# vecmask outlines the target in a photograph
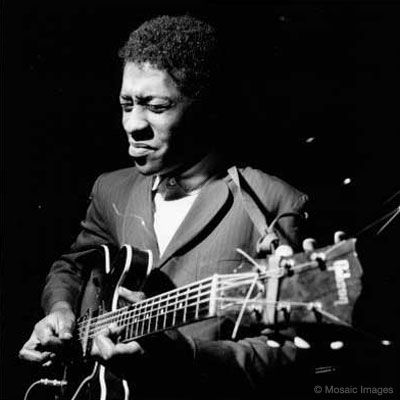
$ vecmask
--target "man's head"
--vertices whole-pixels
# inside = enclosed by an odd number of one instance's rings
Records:
[[[207,100],[218,76],[218,48],[215,30],[211,26],[204,22],[189,16],[180,16],[176,17],[162,16],[146,22],[133,32],[120,52],[124,62],[124,69],[120,100],[123,108],[123,123],[130,145],[130,153],[134,158],[140,172],[144,174],[164,173],[190,161],[190,159],[203,154],[208,144],[201,129],[208,116]]]

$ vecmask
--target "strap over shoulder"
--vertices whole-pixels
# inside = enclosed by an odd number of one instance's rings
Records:
[[[298,216],[298,213],[282,213],[277,215],[272,222],[268,225],[264,211],[261,209],[259,204],[255,201],[254,196],[259,199],[256,193],[240,172],[236,166],[234,166],[228,169],[228,173],[238,190],[238,194],[247,213],[260,234],[260,238],[257,243],[257,253],[262,254],[269,253],[273,253],[279,244],[279,238],[274,229],[274,227],[280,218],[288,216]],[[244,189],[246,186],[251,189],[253,195],[250,195],[249,191]],[[245,181],[246,185],[242,185]],[[258,203],[262,204],[261,201]]]

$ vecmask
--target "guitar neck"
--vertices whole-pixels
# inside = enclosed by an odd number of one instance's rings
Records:
[[[154,333],[214,316],[215,312],[212,299],[216,291],[216,287],[218,283],[218,275],[211,277],[177,289],[164,293],[125,307],[93,317],[87,316],[78,322],[78,338],[81,342],[84,354],[85,354],[92,339],[104,329],[111,324],[115,324],[119,327],[124,328],[121,338],[121,342],[128,342]]]
[[[361,291],[361,280],[362,270],[355,251],[355,239],[350,239],[319,250],[281,258],[277,266],[265,268],[264,272],[252,272],[232,274],[219,274],[150,298],[132,305],[94,316],[88,313],[77,324],[78,337],[85,355],[91,347],[92,339],[110,325],[115,324],[123,329],[119,341],[128,342],[155,333],[215,316],[239,312],[236,323],[239,324],[246,308],[254,309],[256,316],[263,315],[265,310],[270,310],[274,318],[302,322],[311,322],[320,321],[322,317],[334,323],[350,325],[354,305]],[[271,298],[267,296],[269,288],[265,285],[271,278],[279,280],[280,290]],[[262,323],[272,323],[267,319],[263,318]]]

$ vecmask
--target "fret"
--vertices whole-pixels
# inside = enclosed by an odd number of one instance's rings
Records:
[[[186,307],[187,295],[187,291],[188,290],[184,289],[179,292],[177,300],[176,323],[181,324],[185,322]]]
[[[125,314],[120,311],[119,311],[115,318],[115,322],[118,327],[120,327],[124,325]]]
[[[163,325],[163,329],[166,329],[167,325],[168,306],[168,302],[169,294],[167,294],[165,302],[165,305],[163,309],[164,315]]]
[[[151,328],[152,332],[157,332],[158,330],[157,324],[158,320],[159,305],[157,300],[155,299],[154,298],[153,304],[151,322]]]
[[[131,336],[133,337],[137,337],[138,335],[139,324],[138,323],[138,315],[140,312],[140,307],[138,306],[135,307],[134,316],[134,325],[135,331],[134,335]]]
[[[152,316],[154,305],[155,300],[154,298],[150,298],[149,300],[149,304],[147,308],[146,314],[147,318],[147,334],[153,333],[152,332],[151,326]]]
[[[172,299],[176,301],[173,302],[172,321],[172,326],[175,326],[176,324],[176,315],[178,307],[178,302],[179,304],[178,298],[179,300],[179,294]]]
[[[155,331],[158,331],[159,330],[158,325],[160,313],[162,309],[159,304],[157,308],[156,307],[155,327]]]
[[[201,282],[198,287],[198,291],[196,301],[195,315],[195,319],[198,319],[199,317],[199,306],[201,291]]]
[[[125,339],[126,340],[131,337],[132,330],[132,326],[133,312],[132,314],[133,309],[133,305],[131,306],[129,306],[126,312],[125,329],[124,331]]]
[[[126,338],[127,339],[133,337],[134,320],[135,310],[135,305],[131,305],[133,306],[129,307],[129,317],[127,322],[128,326],[126,330],[127,333]]]
[[[185,323],[187,319],[188,300],[189,296],[189,290],[186,289],[185,303],[184,308],[182,320],[183,323]]]
[[[150,298],[148,301],[148,305],[146,309],[146,314],[147,330],[146,334],[152,333],[151,332],[151,325],[152,311],[154,303],[154,298]]]

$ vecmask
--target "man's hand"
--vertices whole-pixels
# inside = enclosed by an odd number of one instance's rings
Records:
[[[67,302],[57,302],[52,308],[50,313],[36,324],[30,338],[23,346],[19,353],[19,357],[26,360],[40,363],[47,366],[51,364],[51,360],[55,357],[55,353],[68,341],[72,338],[72,331],[75,321],[75,316]]]
[[[145,352],[138,343],[134,341],[127,343],[118,343],[118,338],[124,329],[122,327],[118,327],[114,324],[112,324],[99,333],[94,340],[92,348],[91,355],[100,360],[100,362],[106,362],[117,361],[121,358],[126,358],[123,356],[130,356],[135,355],[140,356]],[[134,303],[144,299],[145,295],[141,292],[133,292],[120,286],[119,291],[119,297],[131,303]]]

